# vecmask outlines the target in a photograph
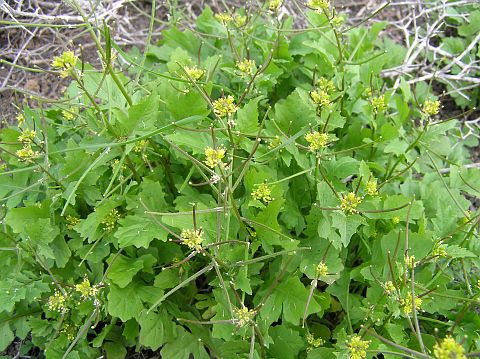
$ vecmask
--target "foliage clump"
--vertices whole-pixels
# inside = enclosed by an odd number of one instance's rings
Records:
[[[431,83],[404,78],[391,82],[382,70],[402,65],[404,50],[382,35],[386,23],[347,26],[332,2],[311,0],[299,5],[309,24],[308,29],[295,29],[291,18],[282,15],[283,1],[265,1],[260,8],[231,9],[216,14],[207,6],[192,29],[181,29],[176,17],[162,33],[162,39],[141,54],[137,48],[126,52],[114,43],[107,23],[100,29],[90,28],[104,67],[94,68],[72,50],[54,58],[51,69],[72,80],[61,99],[42,108],[23,107],[16,124],[0,130],[1,257],[0,286],[0,351],[19,341],[45,353],[45,358],[122,358],[136,350],[151,349],[164,358],[353,358],[401,355],[424,358],[463,358],[478,350],[479,316],[474,309],[478,303],[480,272],[478,230],[479,214],[472,201],[480,192],[480,168],[470,165],[469,148],[479,144],[475,136],[458,137],[463,124],[440,111],[449,95],[434,93]],[[466,337],[460,345],[453,338]]]

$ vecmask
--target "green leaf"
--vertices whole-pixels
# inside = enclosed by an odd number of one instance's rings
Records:
[[[153,222],[153,220],[145,215],[135,214],[137,215],[130,215],[118,221],[120,228],[118,228],[114,235],[118,240],[119,246],[123,248],[131,246],[148,248],[152,240],[157,239],[164,241],[166,241],[168,232],[157,224]]]
[[[167,136],[169,140],[175,143],[176,145],[187,149],[187,151],[192,151],[193,155],[199,154],[203,154],[206,147],[213,147],[212,141],[210,137],[207,133],[185,132],[179,132]]]
[[[331,215],[332,221],[332,226],[339,230],[341,243],[345,247],[347,247],[353,234],[355,234],[359,226],[366,223],[365,219],[361,216],[357,214],[346,215],[342,212],[338,211],[334,211]],[[339,248],[338,243],[332,243],[334,247]]]
[[[303,316],[309,294],[309,289],[305,288],[304,284],[295,275],[285,280],[277,286],[270,297],[266,301],[261,313],[261,317],[265,319],[268,323],[272,323],[277,320],[281,312],[283,312],[283,316],[286,321],[294,325],[298,325]],[[314,298],[312,298],[308,308],[307,315],[318,312],[321,308]]]
[[[109,269],[107,277],[115,284],[119,287],[122,288],[126,287],[132,280],[136,273],[138,273],[143,267],[143,261],[140,259],[130,258],[123,255],[110,257],[114,259],[114,260]]]
[[[191,354],[196,359],[209,359],[210,357],[206,351],[201,341],[193,335],[181,327],[177,327],[177,338],[173,341],[167,344],[162,348],[161,353],[162,358],[189,359]]]
[[[144,308],[142,301],[138,293],[142,286],[135,282],[134,282],[125,288],[121,288],[114,284],[110,285],[110,291],[107,296],[108,300],[108,311],[110,315],[120,318],[124,322],[133,318],[138,318],[141,312]]]
[[[97,229],[102,229],[100,225],[103,219],[115,208],[121,204],[121,201],[115,200],[111,198],[107,200],[101,205],[96,208],[94,212],[90,213],[86,219],[81,221],[81,223],[77,225],[75,229],[79,232],[83,239],[88,239],[89,244],[93,242],[98,238],[100,231]]]
[[[155,92],[138,103],[128,108],[128,116],[118,116],[116,126],[119,130],[119,135],[126,136],[130,135],[135,130],[136,135],[150,132],[155,130],[155,121],[158,115],[159,100],[158,96]]]
[[[139,320],[140,327],[141,327],[139,339],[140,344],[150,348],[155,351],[167,342],[171,341],[175,337],[176,331],[176,326],[171,320],[166,311],[162,309],[159,313],[151,312],[147,313],[143,312]]]
[[[457,245],[450,245],[446,246],[446,251],[448,256],[454,258],[467,258],[471,257],[472,258],[476,258],[477,256],[473,253],[467,249],[464,248]]]
[[[50,218],[50,216],[48,208],[48,204],[44,203],[41,207],[35,206],[28,206],[20,208],[14,208],[8,211],[5,219],[6,223],[10,226],[15,233],[21,233],[33,223],[35,223],[38,219],[43,218]]]
[[[273,344],[269,347],[269,351],[270,355],[274,358],[278,358],[293,359],[298,358],[298,354],[305,346],[304,342],[299,333],[296,331],[283,325],[273,327],[268,331],[273,340]]]
[[[25,230],[27,237],[35,246],[40,254],[47,258],[55,259],[55,256],[50,244],[54,241],[55,237],[61,232],[57,227],[53,227],[50,223],[50,219],[40,218],[34,222],[27,226]]]
[[[241,132],[246,134],[255,135],[258,133],[258,115],[259,117],[258,108],[258,102],[262,98],[258,97],[251,100],[242,108],[237,111],[237,124],[236,128]]]
[[[316,118],[315,109],[310,100],[306,91],[301,89],[297,89],[285,99],[280,100],[275,106],[275,120],[280,128],[286,133],[296,133],[304,128],[308,128],[309,123],[314,124],[316,123]]]
[[[3,323],[0,323],[0,351],[2,351],[6,349],[14,339],[14,335],[13,332],[10,327],[9,321],[3,321]]]
[[[106,359],[121,359],[125,358],[127,354],[127,350],[124,346],[117,342],[106,342],[103,347],[105,349],[107,356],[106,354]]]

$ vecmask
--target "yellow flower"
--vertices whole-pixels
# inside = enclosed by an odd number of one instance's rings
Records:
[[[392,223],[395,225],[399,223],[400,222],[400,218],[397,216],[396,216],[392,218]]]
[[[446,245],[440,242],[437,242],[434,246],[433,250],[432,251],[432,256],[437,257],[445,257],[447,256]]]
[[[317,348],[324,344],[324,341],[320,338],[316,338],[310,333],[308,333],[306,337],[307,342],[309,346],[316,348]]]
[[[395,287],[392,281],[388,281],[383,285],[385,293],[389,296],[395,294]]]
[[[412,296],[411,292],[408,292],[405,299],[402,301],[402,305],[404,313],[408,315],[412,313]],[[415,297],[415,301],[414,302],[416,311],[420,311],[423,300],[421,298]]]
[[[310,92],[310,97],[314,104],[318,105],[322,107],[328,107],[331,103],[330,95],[326,91],[321,89],[320,89],[315,90]]]
[[[240,72],[244,75],[252,75],[254,71],[255,66],[255,62],[252,60],[248,59],[244,59],[244,60],[237,62],[237,67]]]
[[[251,196],[256,200],[262,201],[265,204],[267,204],[274,199],[271,196],[271,189],[265,181],[265,183],[258,184],[256,189],[252,191]]]
[[[72,109],[68,109],[70,110],[62,110],[62,112],[61,112],[63,117],[66,121],[70,121],[74,119],[75,117],[74,113]]]
[[[23,125],[25,121],[25,118],[23,114],[21,113],[19,113],[16,117],[16,119],[18,123],[18,127],[24,126]]]
[[[372,98],[371,103],[373,110],[373,112],[377,114],[377,113],[384,112],[387,108],[386,100],[384,95],[380,95],[382,96]]]
[[[68,294],[64,294],[57,290],[56,289],[53,295],[49,297],[47,304],[49,310],[52,311],[56,311],[61,313],[65,313],[68,311],[68,307],[66,306],[66,302],[68,298]]]
[[[311,131],[305,135],[305,139],[309,144],[309,150],[313,152],[322,149],[326,147],[328,143],[328,135],[324,133],[321,133],[317,131]]]
[[[449,335],[443,339],[441,343],[435,344],[433,348],[434,352],[434,357],[437,359],[466,359],[465,351],[463,346],[457,343],[454,338]]]
[[[247,17],[242,15],[236,14],[235,14],[233,18],[233,20],[235,24],[235,26],[240,27],[244,26],[246,23]]]
[[[318,82],[318,85],[320,89],[328,93],[330,93],[334,91],[335,87],[332,80],[327,80],[326,78],[322,77],[321,77]]]
[[[184,229],[181,233],[181,241],[190,248],[199,251],[202,247],[202,243],[204,240],[202,236],[201,235],[201,229],[195,230],[188,229]]]
[[[330,5],[330,1],[328,0],[308,0],[307,2],[307,6],[312,9],[317,10],[315,11],[320,12],[323,10],[327,11],[329,9]]]
[[[323,261],[319,263],[316,268],[316,276],[317,278],[324,277],[328,275],[328,268],[326,264]]]
[[[98,286],[91,286],[91,285],[87,276],[85,276],[83,281],[79,284],[76,284],[75,287],[76,291],[80,293],[83,299],[87,299],[91,297],[95,297],[98,293],[99,289]]]
[[[430,117],[438,114],[440,107],[441,103],[437,100],[430,100],[430,99],[425,101],[422,108],[422,112],[427,116]]]
[[[368,195],[373,196],[377,195],[378,193],[377,182],[374,178],[374,180],[369,180],[366,184],[366,190]]]
[[[277,134],[273,139],[269,141],[267,146],[269,149],[273,149],[277,147],[282,143],[281,139]]]
[[[77,57],[75,55],[73,51],[65,51],[59,56],[54,57],[54,58],[51,65],[54,68],[61,70],[60,75],[63,78],[67,77],[69,73],[69,71],[75,67],[77,61]]]
[[[113,230],[114,229],[117,222],[120,217],[120,215],[117,209],[113,209],[102,219],[101,224],[103,224],[103,229],[108,232]]]
[[[278,9],[282,4],[282,0],[269,0],[269,5],[268,3],[269,10],[274,11]]]
[[[238,326],[242,327],[243,326],[251,321],[255,315],[255,311],[254,310],[250,310],[246,307],[241,307],[243,308],[235,308],[233,309],[234,315],[234,319]]]
[[[340,16],[334,16],[332,20],[331,21],[332,25],[337,28],[341,26],[345,21],[344,17]]]
[[[404,260],[407,267],[408,268],[412,269],[415,268],[418,263],[418,262],[415,261],[415,257],[414,255],[410,256],[406,255],[405,256]]]
[[[226,13],[217,13],[216,15],[215,13],[215,18],[224,25],[226,25],[232,20],[232,16],[230,14]]]
[[[37,131],[25,129],[27,130],[22,131],[19,137],[18,136],[18,141],[23,142],[21,143],[27,144],[32,143],[36,136],[36,132]]]
[[[143,139],[139,141],[135,144],[133,151],[137,153],[142,152],[142,151],[146,145],[147,145],[148,141],[144,139]]]
[[[61,330],[62,333],[66,334],[66,336],[69,341],[73,341],[77,335],[78,329],[74,326],[67,323],[66,323]]]
[[[224,117],[229,116],[236,112],[237,109],[234,100],[233,96],[229,95],[227,97],[223,97],[218,99],[213,102],[213,107],[215,114],[219,117]]]
[[[39,155],[39,153],[33,150],[30,144],[24,144],[24,147],[21,149],[16,151],[16,155],[18,156],[21,161],[25,161],[27,162],[37,158]]]
[[[74,216],[68,215],[66,217],[67,225],[67,229],[72,230],[80,221],[80,219]]]
[[[362,202],[362,199],[355,194],[354,192],[351,192],[342,198],[340,208],[347,214],[357,213],[356,207]]]
[[[221,165],[222,164],[221,160],[225,157],[225,149],[221,147],[222,148],[215,149],[210,147],[206,147],[205,152],[206,159],[205,161],[206,165],[212,168],[219,164]]]
[[[371,341],[363,341],[359,335],[354,335],[349,341],[347,344],[349,351],[350,356],[348,357],[351,359],[362,359],[366,358],[367,353],[366,352],[371,342]]]
[[[204,74],[204,70],[198,68],[195,65],[190,67],[185,67],[185,71],[188,76],[185,76],[185,79],[189,79],[190,78],[194,81],[196,81],[200,79]]]

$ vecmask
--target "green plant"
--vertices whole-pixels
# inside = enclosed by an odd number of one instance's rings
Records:
[[[73,78],[63,100],[48,108],[24,108],[17,125],[0,130],[4,172],[0,174],[3,226],[0,236],[1,250],[0,349],[4,349],[17,337],[25,343],[25,352],[35,345],[49,358],[126,357],[128,350],[159,349],[163,358],[259,358],[365,358],[381,353],[386,357],[440,358],[477,350],[480,330],[475,309],[478,302],[478,217],[469,200],[480,190],[480,170],[469,166],[468,142],[458,142],[449,134],[458,125],[455,119],[438,117],[435,97],[427,85],[410,87],[403,81],[399,91],[388,90],[392,84],[381,80],[379,74],[392,60],[377,48],[377,37],[386,24],[348,28],[327,1],[311,1],[300,9],[311,26],[303,30],[292,29],[292,18],[278,19],[281,2],[271,1],[256,11],[242,9],[216,15],[208,8],[198,17],[196,29],[181,31],[173,25],[163,32],[163,39],[141,55],[136,51],[126,53],[112,42],[107,25],[100,32],[107,47],[88,24],[104,64],[100,71],[67,53],[53,62],[61,75]],[[124,68],[113,60],[121,56]]]

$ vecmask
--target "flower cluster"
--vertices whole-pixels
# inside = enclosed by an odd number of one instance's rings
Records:
[[[66,303],[69,295],[61,293],[59,290],[55,290],[54,294],[53,295],[49,297],[47,305],[49,310],[58,312],[62,313],[66,313],[68,310]]]
[[[366,358],[367,353],[366,352],[371,342],[372,341],[368,341],[362,340],[362,338],[358,335],[357,335],[352,336],[352,337],[347,344],[347,346],[349,350],[349,358],[352,359],[362,359]]]
[[[317,278],[324,277],[328,275],[328,268],[326,264],[323,261],[319,263],[316,268],[316,276]]]
[[[238,14],[234,14],[233,21],[236,27],[241,27],[245,25],[247,20],[247,17],[243,15]]]
[[[133,149],[134,152],[138,153],[142,152],[142,151],[146,146],[148,142],[147,140],[143,139],[139,141],[135,144],[135,145]]]
[[[35,130],[31,130],[27,129],[23,131],[22,131],[20,135],[18,137],[18,141],[19,141],[25,144],[28,144],[33,142],[36,136],[36,132]]]
[[[254,71],[255,67],[255,61],[250,59],[243,59],[242,61],[238,61],[237,63],[237,67],[241,74],[245,76],[246,75],[252,75]]]
[[[312,9],[316,10],[317,12],[326,11],[329,9],[330,5],[330,1],[328,0],[308,0],[307,2],[307,6]]]
[[[18,122],[18,127],[22,127],[25,122],[25,118],[23,114],[21,113],[20,113],[16,116],[17,124]]]
[[[74,119],[75,118],[74,111],[71,109],[67,110],[62,110],[62,112],[61,112],[63,117],[66,121],[70,121]]]
[[[310,151],[314,152],[324,148],[328,145],[328,139],[329,139],[327,134],[316,131],[311,131],[305,135],[305,140],[309,143],[309,147]]]
[[[361,197],[357,196],[354,192],[350,192],[342,198],[340,206],[343,211],[347,214],[351,214],[359,212],[355,209],[362,201]]]
[[[204,70],[197,68],[198,67],[194,65],[194,66],[185,67],[184,69],[187,76],[185,76],[185,79],[191,79],[194,81],[201,79],[205,72]]]
[[[243,326],[251,321],[255,315],[255,311],[252,309],[249,310],[246,306],[241,308],[235,308],[233,309],[234,315],[234,319],[238,326],[242,327]]]
[[[437,257],[445,257],[447,256],[446,245],[441,242],[437,242],[434,246],[432,252],[432,256]]]
[[[310,97],[314,104],[315,104],[321,107],[327,107],[331,104],[331,100],[330,96],[327,91],[326,91],[322,89],[318,89],[316,90],[310,91]]]
[[[449,359],[453,358],[458,359],[466,359],[465,351],[463,346],[457,343],[456,343],[455,339],[450,336],[446,336],[441,342],[434,345],[433,349],[434,357],[437,359]]]
[[[60,75],[62,78],[66,78],[69,74],[70,70],[74,68],[76,64],[77,60],[77,55],[76,57],[73,51],[65,51],[59,56],[54,57],[52,64],[51,64],[53,68],[61,70]]]
[[[119,168],[119,170],[124,170],[126,169],[126,165],[124,164],[123,163],[120,167],[120,160],[117,158],[115,158],[112,163],[111,166],[113,170],[117,170],[115,169]]]
[[[67,323],[66,322],[60,332],[65,334],[67,338],[70,341],[72,341],[76,338],[78,330],[75,326]]]
[[[395,289],[396,289],[392,281],[388,281],[384,283],[383,287],[385,292],[387,296],[393,296],[391,295],[395,294]]]
[[[216,13],[214,17],[220,22],[224,25],[226,25],[232,20],[232,16],[230,14],[226,13]]]
[[[267,146],[269,149],[273,149],[277,147],[282,143],[281,139],[277,134],[273,139],[269,141]]]
[[[225,157],[225,153],[226,153],[225,149],[222,147],[216,149],[209,147],[207,147],[204,152],[206,157],[205,161],[206,165],[212,168],[222,163],[221,160]]]
[[[418,263],[418,262],[415,261],[415,257],[414,255],[410,256],[409,255],[405,255],[404,261],[406,266],[411,269],[415,268]]]
[[[323,342],[322,338],[316,338],[310,333],[308,333],[306,337],[306,338],[308,345],[312,347],[317,348],[324,344],[324,340]]]
[[[412,313],[413,306],[412,299],[412,295],[409,291],[403,301],[402,299],[402,304],[403,310],[406,315],[408,315]],[[414,303],[415,307],[416,312],[417,311],[421,310],[421,306],[423,302],[422,298],[415,297]]]
[[[386,103],[385,96],[384,95],[380,95],[382,96],[372,98],[371,100],[371,104],[373,109],[373,112],[376,114],[383,112],[387,109],[387,105]]]
[[[31,161],[39,156],[38,152],[33,150],[30,144],[24,144],[23,148],[16,151],[16,155],[18,156],[21,161],[27,161],[25,162]]]
[[[392,223],[395,225],[399,223],[400,223],[400,218],[397,216],[396,216],[392,218]]]
[[[377,181],[374,178],[373,180],[369,180],[366,184],[366,190],[368,195],[373,196],[377,195],[378,193]]]
[[[120,219],[120,215],[117,209],[115,209],[117,208],[113,209],[102,219],[101,224],[103,224],[103,229],[108,232],[112,231],[114,229],[117,222]]]
[[[429,99],[424,102],[422,109],[422,111],[426,116],[431,117],[438,114],[440,107],[440,102],[437,100],[431,100]]]
[[[94,297],[98,294],[99,290],[99,285],[91,285],[89,280],[87,276],[85,276],[83,281],[79,284],[75,284],[75,290],[80,293],[82,299],[86,299]]]
[[[71,215],[67,215],[66,217],[67,225],[67,229],[72,230],[80,221],[81,220],[77,217]]]
[[[199,251],[202,247],[202,243],[204,239],[201,234],[201,229],[195,230],[188,229],[184,229],[181,233],[181,241],[190,248]]]
[[[282,0],[269,0],[269,5],[268,3],[269,9],[269,10],[274,11],[278,9],[282,4]]]
[[[219,117],[224,117],[229,116],[235,113],[237,109],[233,96],[229,95],[227,97],[223,97],[214,101],[212,105],[214,110],[214,113]]]
[[[329,80],[323,77],[321,77],[318,81],[318,87],[322,90],[328,93],[329,93],[333,92],[335,88],[334,84],[332,80]]]
[[[267,204],[274,199],[271,196],[271,189],[266,182],[265,182],[258,185],[257,185],[256,189],[253,190],[251,194],[254,199],[257,200],[261,201],[265,204]]]

